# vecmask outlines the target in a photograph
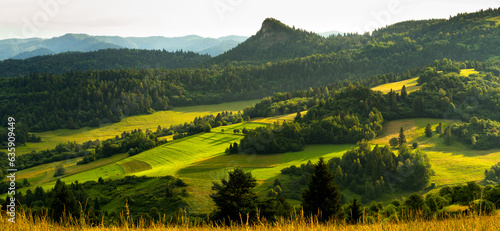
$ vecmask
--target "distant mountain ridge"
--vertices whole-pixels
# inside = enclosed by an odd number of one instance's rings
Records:
[[[191,35],[180,37],[164,37],[160,36],[146,37],[130,37],[108,36],[93,36],[85,34],[67,34],[62,36],[48,39],[35,38],[23,39],[12,39],[0,40],[0,60],[11,59],[24,59],[41,55],[56,54],[71,51],[78,51],[83,52],[96,51],[102,49],[118,49],[122,48],[135,49],[178,51],[178,50],[191,51],[201,54],[208,54],[212,56],[216,56],[236,46],[248,38],[244,36],[236,36],[232,35],[219,38],[206,38],[195,35]]]

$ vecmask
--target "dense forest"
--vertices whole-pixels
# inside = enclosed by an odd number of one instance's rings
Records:
[[[208,55],[202,55],[192,52],[176,51],[178,52],[168,52],[164,50],[148,50],[126,49],[104,49],[90,52],[67,52],[54,55],[38,56],[22,60],[14,59],[5,60],[0,62],[0,69],[1,77],[7,77],[28,76],[34,72],[43,73],[60,74],[73,71],[124,69],[164,69],[187,68],[194,67],[206,62],[212,58]]]

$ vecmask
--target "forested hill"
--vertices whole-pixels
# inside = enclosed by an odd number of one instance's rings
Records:
[[[213,63],[250,64],[257,64],[308,56],[315,54],[326,54],[344,52],[356,53],[356,51],[361,51],[364,57],[369,59],[382,57],[387,58],[396,55],[411,56],[416,55],[411,59],[425,60],[424,64],[435,59],[450,58],[454,60],[473,60],[484,61],[490,58],[498,58],[500,53],[500,41],[499,37],[500,9],[489,9],[473,13],[465,13],[446,19],[413,20],[402,22],[374,31],[372,35],[366,34],[351,34],[323,37],[311,32],[300,29],[291,28],[275,19],[269,18],[264,21],[260,30],[246,41],[221,55],[214,58]]]
[[[359,40],[366,37],[357,35],[335,36],[327,38],[312,32],[308,32],[304,30],[292,28],[273,18],[267,18],[262,24],[261,29],[254,35],[236,47],[214,58],[214,63],[222,63],[235,61],[239,62],[255,64],[296,58],[308,56],[315,54],[325,54],[358,47],[364,42]]]
[[[186,68],[195,67],[211,59],[210,55],[202,55],[192,52],[185,52],[181,51],[175,52],[170,52],[158,50],[119,49],[118,49],[107,49],[91,52],[69,52],[52,55],[39,56],[22,60],[5,60],[0,62],[0,77],[14,77],[23,75],[26,76],[33,72],[59,74],[72,71],[123,69],[133,68],[136,69],[163,69]]]

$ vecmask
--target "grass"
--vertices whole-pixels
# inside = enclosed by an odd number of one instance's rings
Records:
[[[463,76],[467,77],[472,74],[479,74],[479,72],[474,69],[461,69],[460,74],[460,76]]]
[[[420,89],[421,87],[422,86],[417,86],[417,83],[418,77],[414,77],[416,78],[413,78],[401,81],[390,83],[388,83],[371,88],[372,90],[377,91],[381,91],[382,93],[386,93],[390,92],[391,88],[394,92],[401,92],[403,85],[405,85],[407,93],[409,93]]]
[[[244,223],[240,225],[234,223],[228,226],[222,226],[210,224],[189,222],[185,219],[179,218],[180,222],[176,224],[161,220],[153,223],[142,220],[143,219],[134,222],[123,215],[121,217],[122,224],[113,226],[93,226],[84,219],[68,219],[62,223],[56,223],[50,220],[47,216],[39,217],[33,217],[28,215],[22,211],[18,211],[15,224],[9,222],[7,217],[4,213],[0,213],[0,226],[2,230],[46,231],[91,231],[104,230],[108,231],[127,230],[133,231],[137,230],[148,231],[166,230],[179,231],[187,231],[191,230],[200,231],[217,230],[224,231],[228,230],[235,231],[251,231],[256,230],[260,231],[277,230],[287,231],[308,230],[333,230],[337,231],[364,230],[377,231],[381,230],[388,231],[413,230],[417,231],[424,230],[428,231],[455,230],[500,230],[500,215],[496,214],[491,216],[467,216],[463,215],[446,219],[437,219],[425,220],[417,218],[407,221],[400,221],[386,222],[378,220],[370,224],[362,222],[355,225],[346,224],[345,222],[334,222],[320,223],[314,220],[307,219],[301,215],[297,215],[291,219],[282,219],[272,223],[264,221],[260,221],[254,224]]]
[[[139,128],[143,130],[149,129],[156,131],[158,125],[165,127],[172,125],[182,124],[193,121],[195,117],[218,113],[222,111],[229,111],[236,112],[241,111],[247,106],[252,106],[261,100],[249,100],[210,105],[205,105],[182,107],[177,107],[172,110],[156,112],[148,115],[139,115],[127,117],[120,122],[112,124],[105,124],[97,128],[87,127],[72,130],[68,129],[60,129],[52,131],[33,133],[42,138],[42,142],[38,143],[30,143],[16,148],[16,154],[22,154],[40,150],[53,149],[57,144],[76,141],[78,143],[82,143],[86,141],[99,139],[103,140],[115,137],[125,131],[130,131]]]
[[[427,153],[431,164],[435,174],[431,178],[431,182],[435,182],[438,188],[444,186],[449,185],[462,184],[469,181],[474,181],[481,182],[484,178],[484,171],[500,161],[500,149],[482,150],[473,150],[460,142],[456,141],[450,146],[444,144],[444,141],[440,134],[434,132],[432,137],[425,137],[425,126],[429,123],[434,131],[440,121],[445,127],[454,123],[461,123],[461,121],[453,120],[417,118],[419,119],[406,119],[387,122],[384,124],[384,128],[380,136],[371,142],[374,144],[387,145],[390,138],[398,136],[400,127],[404,128],[407,141],[410,145],[414,142],[418,143],[420,148]]]
[[[282,115],[271,117],[262,118],[262,117],[252,119],[252,122],[256,122],[263,123],[272,124],[276,122],[282,123],[285,121],[294,121],[295,117],[296,117],[296,113],[292,113],[290,114]],[[301,115],[303,116],[307,114],[307,111],[301,111]]]

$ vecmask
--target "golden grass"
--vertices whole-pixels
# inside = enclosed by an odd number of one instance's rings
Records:
[[[371,88],[374,91],[380,91],[383,93],[388,93],[392,88],[393,92],[400,92],[404,84],[408,93],[418,90],[422,87],[421,86],[417,86],[417,81],[419,77],[414,77],[416,78],[413,78],[401,81],[390,83],[388,83]]]
[[[461,69],[460,72],[460,76],[463,76],[467,77],[472,74],[478,74],[479,72],[474,69]]]
[[[0,216],[0,230],[46,231],[95,231],[99,230],[112,231],[130,230],[131,231],[139,230],[146,231],[168,230],[177,231],[206,231],[210,230],[231,231],[266,231],[270,230],[291,231],[314,230],[333,230],[346,231],[355,230],[386,231],[413,230],[417,231],[424,230],[438,231],[447,230],[500,230],[499,214],[488,216],[459,216],[456,218],[452,218],[440,220],[429,220],[415,219],[411,221],[404,221],[384,222],[379,220],[371,224],[363,223],[355,225],[350,225],[343,222],[336,222],[320,223],[315,220],[306,219],[302,216],[298,216],[290,220],[280,219],[276,222],[271,223],[263,221],[259,221],[254,224],[245,223],[245,218],[242,218],[244,224],[232,224],[228,226],[223,226],[211,224],[187,222],[185,218],[180,218],[179,224],[168,224],[166,225],[161,222],[150,222],[142,220],[135,222],[122,217],[122,225],[112,226],[101,226],[93,227],[86,222],[85,219],[69,219],[61,224],[53,222],[45,216],[40,218],[27,215],[22,211],[17,214],[15,225],[8,221],[6,215],[2,213]]]

